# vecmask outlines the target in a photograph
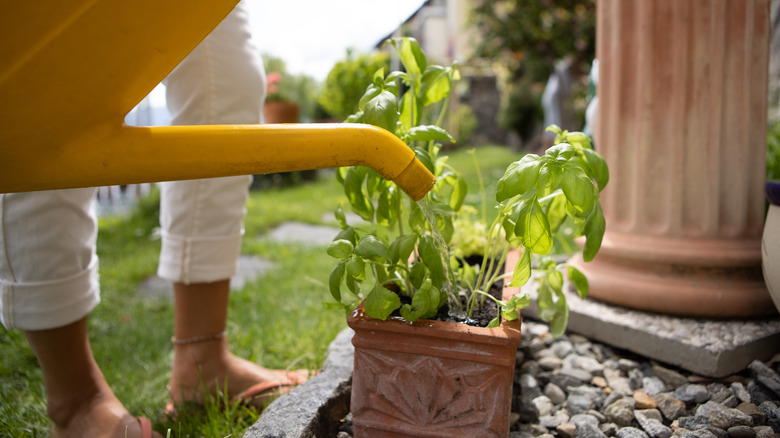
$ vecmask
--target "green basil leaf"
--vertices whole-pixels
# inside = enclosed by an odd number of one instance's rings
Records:
[[[592,260],[600,249],[606,227],[605,219],[600,204],[596,203],[593,211],[586,222],[583,230],[586,240],[583,250],[583,258],[586,263]]]
[[[426,57],[415,38],[404,38],[401,45],[400,56],[401,61],[404,66],[406,71],[413,77],[421,75],[425,70],[427,66],[427,62]]]
[[[337,264],[331,272],[329,278],[329,289],[331,294],[336,301],[339,302],[341,301],[341,281],[344,276],[346,267],[346,261],[342,260]]]
[[[435,239],[433,236],[426,234],[420,238],[418,251],[423,262],[430,271],[431,278],[434,286],[440,289],[446,280],[446,275],[444,266],[442,260],[442,255],[436,244]]]
[[[351,256],[354,245],[350,241],[343,239],[339,239],[331,242],[328,246],[326,250],[327,254],[334,258],[341,259],[345,259]]]
[[[406,234],[397,237],[390,245],[389,251],[390,255],[390,259],[392,263],[396,263],[400,261],[405,264],[405,263],[409,258],[417,241],[417,236],[414,234]]]
[[[383,91],[368,101],[365,106],[364,111],[364,119],[366,123],[380,127],[394,133],[396,128],[396,123],[399,118],[396,97],[391,93],[387,91]]]
[[[402,306],[401,305],[398,295],[386,289],[377,283],[368,295],[365,300],[364,308],[368,316],[375,319],[385,320],[397,309]]]
[[[574,208],[574,212],[576,217],[583,219],[587,218],[590,214],[596,201],[596,197],[595,188],[592,181],[580,168],[574,167],[567,167],[561,180],[561,185],[564,195]]]
[[[372,203],[366,196],[363,190],[363,182],[366,176],[366,167],[350,167],[346,173],[344,186],[345,194],[350,203],[354,212],[366,221],[372,221],[374,214],[374,208]]]
[[[402,318],[410,322],[413,322],[422,317],[424,312],[424,309],[408,304],[404,304],[400,309],[400,314]]]
[[[519,194],[523,194],[536,187],[541,165],[542,164],[538,156],[531,154],[527,154],[522,159],[511,164],[510,165],[502,178],[498,182],[496,194],[496,201],[501,202]]]
[[[378,87],[374,85],[369,85],[363,95],[359,101],[358,107],[359,111],[363,112],[368,102],[379,95],[383,91],[382,87]]]
[[[565,135],[566,142],[576,147],[583,149],[592,150],[592,142],[590,138],[585,134],[581,132],[570,132]]]
[[[449,94],[451,87],[451,82],[449,68],[436,65],[432,65],[427,67],[422,77],[422,81],[420,93],[422,97],[422,104],[425,106],[438,102],[445,98]]]
[[[537,199],[535,198],[525,204],[521,210],[515,229],[515,234],[520,236],[523,246],[537,254],[544,255],[549,253],[553,245],[553,241],[549,222]]]
[[[554,269],[548,272],[546,280],[550,286],[550,288],[558,294],[562,293],[563,287],[563,276],[561,272]]]
[[[545,196],[555,190],[561,182],[563,171],[562,167],[558,164],[554,162],[543,164],[540,168],[536,185],[537,189],[537,195],[541,197]]]
[[[348,228],[348,226],[345,214],[341,205],[339,205],[334,212],[334,215],[342,230]]]
[[[513,321],[518,319],[519,315],[519,313],[514,309],[510,309],[512,310],[502,311],[501,314],[504,319],[508,321]]]
[[[468,187],[465,179],[458,176],[454,185],[453,190],[450,196],[449,205],[454,212],[458,212],[462,207],[466,196],[468,191]]]
[[[403,125],[405,131],[409,131],[414,127],[420,124],[422,113],[422,104],[411,92],[407,91],[402,98],[401,103],[400,120]]]
[[[592,174],[591,177],[595,179],[599,189],[599,191],[603,190],[609,181],[609,170],[606,162],[602,156],[592,149],[583,149],[582,151]]]
[[[347,274],[352,278],[357,281],[361,281],[365,280],[365,262],[359,257],[352,257],[347,263]]]
[[[379,88],[383,88],[384,84],[384,68],[380,68],[380,69],[376,71],[373,77],[372,81],[374,85],[375,86]]]
[[[550,223],[551,233],[556,234],[566,218],[566,206],[567,200],[564,194],[555,196],[547,208],[547,216]]]
[[[372,235],[365,235],[360,240],[354,249],[355,254],[365,258],[381,258],[387,260],[391,259],[386,246],[383,242]]]
[[[509,286],[514,287],[521,287],[527,283],[531,276],[531,251],[526,248],[514,268],[512,280]]]
[[[421,288],[426,277],[427,272],[425,264],[422,262],[414,262],[410,270],[409,278],[414,288],[417,289]]]
[[[569,265],[567,268],[567,272],[569,280],[574,286],[578,293],[581,298],[586,298],[589,291],[589,284],[587,279],[581,271],[574,267]]]
[[[346,240],[354,245],[357,241],[357,235],[353,227],[349,227],[340,231],[333,240]]]
[[[550,322],[550,332],[552,336],[557,338],[564,334],[568,324],[569,314],[569,310],[564,297],[559,297],[559,301],[556,304],[556,311]]]
[[[517,310],[520,310],[530,305],[531,301],[530,295],[526,293],[521,294],[517,294],[512,297],[508,302],[508,306]]]
[[[444,129],[434,125],[413,126],[407,133],[407,142],[418,141],[448,141],[453,142],[456,140]]]
[[[487,326],[487,328],[494,328],[499,326],[500,324],[500,319],[497,315],[495,318],[491,320]]]
[[[571,145],[567,143],[563,143],[550,147],[544,154],[554,160],[560,160],[567,161],[573,157],[576,153],[576,149]]]
[[[542,282],[537,292],[537,297],[538,315],[541,320],[549,322],[554,316],[556,312],[555,303],[552,297],[553,292],[546,282]]]

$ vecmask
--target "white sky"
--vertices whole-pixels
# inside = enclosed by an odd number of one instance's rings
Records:
[[[422,5],[425,0],[245,0],[249,11],[254,41],[261,53],[273,55],[284,60],[288,71],[293,74],[305,74],[323,82],[333,65],[345,57],[347,48],[353,48],[361,52],[368,52],[382,39],[393,31]],[[149,95],[152,106],[165,106],[164,88],[161,84]]]
[[[350,47],[367,52],[382,38],[388,35],[420,7],[425,0],[247,0],[256,44],[261,52],[280,57],[285,61],[288,71],[294,74],[306,74],[318,80],[324,80],[334,63],[343,58]]]

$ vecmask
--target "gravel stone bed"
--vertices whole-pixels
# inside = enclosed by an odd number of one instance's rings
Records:
[[[527,320],[523,324],[523,339],[517,354],[510,438],[602,438],[607,437],[630,438],[761,438],[780,437],[780,354],[767,362],[754,361],[746,371],[721,379],[705,378],[604,345],[575,334],[552,338],[547,325]],[[351,424],[347,415],[336,438],[351,438]]]

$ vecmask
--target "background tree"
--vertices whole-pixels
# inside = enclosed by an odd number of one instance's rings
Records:
[[[475,57],[499,60],[509,70],[500,119],[507,128],[516,131],[525,139],[534,131],[533,125],[541,120],[541,109],[540,98],[546,82],[559,60],[568,59],[570,63],[570,72],[579,86],[574,95],[584,101],[586,77],[595,54],[595,0],[473,0],[471,22],[481,36],[475,52]],[[584,109],[584,105],[575,105]]]

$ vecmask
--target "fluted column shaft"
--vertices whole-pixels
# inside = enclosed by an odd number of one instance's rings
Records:
[[[769,47],[769,0],[598,0],[597,55],[600,65],[598,118],[595,135],[596,148],[609,163],[612,178],[601,199],[608,225],[600,255],[590,264],[577,263],[591,280],[591,297],[625,306],[668,313],[708,316],[744,316],[764,314],[774,310],[761,275],[761,237],[765,208],[763,189],[765,169],[767,86]]]

